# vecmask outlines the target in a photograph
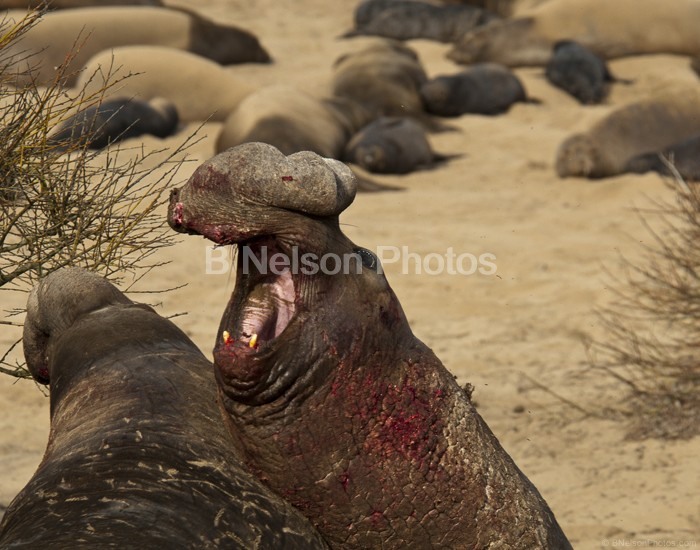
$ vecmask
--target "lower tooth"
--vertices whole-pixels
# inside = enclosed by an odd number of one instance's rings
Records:
[[[257,340],[258,337],[256,333],[254,333],[251,337],[250,341],[249,342],[249,347],[252,348],[256,346]]]

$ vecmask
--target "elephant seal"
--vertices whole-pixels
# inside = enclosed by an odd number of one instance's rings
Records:
[[[335,61],[332,88],[332,94],[358,103],[369,110],[373,118],[384,116],[406,116],[414,118],[431,130],[446,130],[445,126],[434,120],[425,113],[419,91],[421,86],[428,80],[426,74],[415,51],[399,42],[383,39],[374,42],[354,52],[341,56]]]
[[[338,216],[354,199],[353,175],[342,163],[303,152],[286,157],[270,145],[255,143],[238,146],[201,164],[183,188],[172,192],[168,221],[175,230],[200,235],[219,243],[238,246],[236,287],[221,322],[214,349],[215,367],[224,405],[241,436],[250,465],[267,484],[310,518],[331,546],[347,548],[571,548],[545,501],[508,456],[472,405],[470,398],[435,356],[412,332],[373,252],[356,246],[340,230]]]
[[[545,69],[545,76],[551,84],[563,90],[583,104],[596,104],[601,102],[608,93],[609,84],[615,81],[604,60],[584,46],[568,39],[555,43],[552,56]]]
[[[560,40],[575,40],[605,59],[609,59],[632,55],[659,53],[694,55],[700,51],[700,35],[696,32],[700,22],[700,4],[695,0],[674,0],[672,10],[667,3],[652,0],[551,0],[514,19],[491,22],[465,34],[448,53],[448,58],[458,63],[467,64],[490,61],[512,66],[545,66],[551,57],[553,45]]]
[[[390,117],[380,117],[359,131],[347,144],[343,157],[344,161],[354,163],[373,173],[405,174],[423,168],[429,168],[438,163],[448,160],[450,156],[438,154],[433,151],[428,141],[424,128],[414,120],[406,118]]]
[[[177,110],[172,102],[162,98],[155,98],[149,102],[130,98],[117,98],[80,111],[62,123],[49,137],[49,142],[58,145],[86,141],[87,148],[100,149],[114,142],[147,134],[161,138],[165,138],[173,133],[178,123]]]
[[[107,75],[120,68],[118,75],[133,73],[129,77],[120,81],[107,91],[109,97],[134,97],[146,101],[160,96],[171,101],[175,106],[181,121],[186,122],[210,120],[223,121],[254,88],[217,64],[191,53],[170,48],[154,46],[127,46],[98,54],[87,62],[76,85],[77,90],[85,89],[87,93],[99,94]]]
[[[39,382],[50,384],[51,428],[46,452],[34,476],[9,506],[0,525],[0,545],[4,548],[298,548],[327,548],[319,535],[302,515],[270,491],[243,467],[238,445],[223,423],[211,364],[181,330],[147,306],[133,303],[103,278],[81,269],[68,267],[44,278],[30,293],[23,340],[28,368]]]
[[[494,14],[477,7],[461,5],[442,6],[414,0],[407,1],[389,0],[365,0],[355,9],[355,28],[342,36],[347,37],[368,35],[385,37],[398,40],[425,39],[443,42],[454,42],[466,32],[497,18]]]
[[[693,87],[675,89],[654,97],[624,106],[614,111],[598,122],[587,132],[571,136],[560,145],[556,157],[556,171],[560,177],[578,177],[599,178],[613,176],[623,172],[628,161],[637,155],[661,150],[700,132],[700,90]]]
[[[674,172],[669,166],[669,162],[675,170],[685,181],[700,182],[700,133],[662,150],[638,155],[629,160],[625,167],[623,172],[642,173],[653,171],[665,176],[675,176]]]
[[[263,88],[247,96],[227,118],[217,140],[216,153],[221,152],[233,146],[248,142],[262,142],[272,144],[286,155],[305,150],[312,151],[324,157],[339,158],[351,136],[371,120],[371,113],[361,105],[342,98],[318,99],[298,89],[285,85],[277,85]]]
[[[206,58],[223,65],[248,62],[269,62],[270,58],[255,36],[237,27],[215,23],[194,13],[183,10],[144,6],[119,6],[70,9],[47,13],[10,48],[10,52],[35,52],[28,62],[32,65],[40,64],[31,74],[38,84],[45,84],[55,80],[57,73],[55,68],[65,62],[70,52],[71,57],[67,67],[65,86],[72,86],[76,78],[75,72],[94,55],[115,48],[132,45],[149,45],[180,49]],[[18,78],[21,83],[28,83],[30,75]]]
[[[529,101],[520,79],[507,67],[492,63],[484,63],[475,65],[457,74],[440,76],[430,80],[421,86],[420,94],[427,112],[444,117],[454,117],[469,113],[488,115],[496,115],[506,112],[513,103]]]

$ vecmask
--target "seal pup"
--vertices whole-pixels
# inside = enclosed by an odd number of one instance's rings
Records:
[[[67,61],[67,54],[71,54],[66,70],[65,86],[73,86],[77,77],[74,73],[92,57],[98,53],[123,46],[136,45],[162,46],[187,51],[223,65],[248,62],[269,62],[270,58],[255,36],[234,26],[218,24],[192,12],[184,10],[145,6],[114,6],[110,7],[79,8],[45,13],[16,43],[11,45],[9,52],[26,56],[28,52],[33,53],[28,62],[34,69],[30,76],[39,84],[46,84],[56,79],[56,68]],[[30,75],[18,75],[18,82],[28,85]],[[17,12],[10,12],[11,16],[17,20]]]
[[[695,0],[674,0],[672,10],[667,3],[655,0],[550,0],[516,18],[490,22],[463,35],[448,53],[448,58],[462,65],[490,61],[510,66],[545,66],[551,57],[553,45],[560,40],[573,40],[587,47],[605,60],[626,56],[657,53],[696,55],[700,50],[700,36],[697,32],[700,22],[700,4]]]
[[[467,113],[489,115],[495,115],[507,112],[514,102],[537,102],[528,98],[520,79],[507,67],[493,63],[482,63],[473,66],[457,74],[440,76],[432,79],[421,86],[420,93],[425,109],[429,113],[444,117],[456,117]]]
[[[700,133],[700,90],[694,87],[681,87],[619,108],[596,123],[587,132],[570,136],[559,146],[556,156],[556,172],[561,177],[576,177],[603,178],[623,173],[629,160],[640,154],[662,150],[680,141]]]
[[[342,36],[349,37],[368,35],[379,36],[398,40],[425,39],[448,43],[457,40],[466,32],[497,18],[496,15],[478,7],[459,5],[442,6],[414,0],[405,1],[395,0],[365,0],[355,9],[355,28]]]
[[[379,39],[354,52],[343,55],[335,61],[331,87],[333,95],[353,101],[368,109],[373,119],[383,116],[413,117],[426,126],[429,130],[436,131],[451,129],[430,117],[425,113],[419,91],[421,86],[427,81],[427,75],[415,51],[399,42],[385,39]]]
[[[172,134],[176,129],[178,122],[177,110],[173,103],[163,98],[155,98],[149,101],[130,98],[116,98],[80,111],[62,123],[49,137],[49,142],[58,145],[85,141],[88,148],[101,149],[112,143],[146,134],[164,138]]]
[[[426,135],[425,129],[413,119],[393,117],[381,117],[369,124],[358,132],[347,144],[342,160],[356,164],[373,173],[404,174],[423,168],[429,168],[454,157],[435,153],[432,149]]]
[[[624,171],[634,173],[645,173],[653,171],[665,176],[674,177],[677,172],[685,181],[700,182],[700,135],[695,135],[660,151],[650,152],[633,157],[625,166]]]
[[[126,74],[131,76],[120,81],[107,91],[108,99],[112,96],[132,97],[142,100],[151,100],[157,97],[165,98],[174,103],[181,121],[186,122],[211,120],[222,121],[233,111],[244,98],[255,90],[253,86],[213,62],[191,53],[159,46],[126,46],[97,54],[86,63],[75,88],[90,93],[99,94],[108,75],[113,74],[112,78]]]
[[[548,81],[556,87],[561,89],[578,100],[582,104],[588,105],[601,103],[609,91],[609,85],[616,81],[604,60],[584,46],[574,41],[568,40],[562,40],[554,44],[552,56],[545,69],[545,75]]]
[[[45,277],[29,294],[23,341],[27,366],[37,381],[50,384],[51,427],[46,452],[35,474],[8,508],[0,525],[0,545],[4,548],[108,548],[327,548],[318,533],[293,507],[264,487],[242,464],[242,456],[233,434],[224,427],[211,364],[181,330],[145,305],[133,303],[106,280],[79,268],[64,268]]]
[[[470,397],[424,343],[413,335],[400,305],[383,274],[378,258],[370,251],[354,244],[341,232],[338,217],[355,198],[355,182],[346,165],[306,152],[286,156],[267,144],[253,143],[233,148],[201,164],[183,188],[172,192],[168,218],[172,228],[238,247],[235,290],[220,323],[213,354],[223,403],[240,435],[250,463],[265,482],[310,518],[331,546],[346,548],[486,548],[571,549],[546,502],[497,441],[470,401]]]

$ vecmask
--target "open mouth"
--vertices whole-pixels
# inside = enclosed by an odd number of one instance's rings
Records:
[[[288,256],[274,238],[267,237],[238,243],[237,278],[234,293],[221,322],[220,332],[214,352],[216,360],[247,353],[262,351],[284,332],[292,320],[297,310],[298,295],[290,264],[283,262]]]

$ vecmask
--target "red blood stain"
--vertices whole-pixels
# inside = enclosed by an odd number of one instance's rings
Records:
[[[281,180],[282,179],[284,181],[294,181],[294,178],[291,176],[282,176]]]
[[[338,476],[338,478],[345,492],[347,492],[347,487],[349,483],[350,479],[350,474],[346,471]]]

